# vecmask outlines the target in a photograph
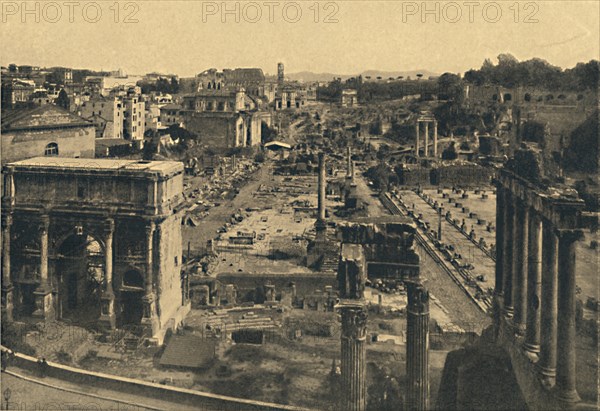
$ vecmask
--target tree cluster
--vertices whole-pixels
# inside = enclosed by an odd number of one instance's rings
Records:
[[[476,85],[493,84],[509,88],[520,86],[527,86],[555,90],[567,89],[579,91],[592,90],[597,90],[600,67],[600,61],[592,60],[586,63],[580,62],[573,68],[564,70],[559,67],[555,66],[540,58],[535,58],[520,62],[513,56],[509,54],[499,54],[498,59],[498,64],[494,65],[489,58],[484,61],[480,69],[473,69],[466,72],[463,79]]]

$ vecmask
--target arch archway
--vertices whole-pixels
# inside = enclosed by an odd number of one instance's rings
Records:
[[[56,262],[56,273],[59,287],[58,292],[58,310],[59,316],[77,322],[89,323],[97,320],[100,315],[100,299],[104,285],[105,263],[104,251],[101,243],[88,233],[81,232],[72,234],[64,238],[57,249]]]
[[[122,285],[120,291],[120,309],[117,318],[117,322],[119,327],[131,325],[140,325],[143,316],[144,308],[143,300],[145,280],[141,272],[136,269],[130,269],[124,273],[122,279]]]

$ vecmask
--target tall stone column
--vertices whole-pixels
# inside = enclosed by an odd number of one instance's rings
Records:
[[[145,289],[145,294],[143,298],[144,308],[142,323],[151,327],[153,335],[158,328],[155,306],[155,297],[153,285],[154,276],[154,272],[153,268],[154,264],[153,256],[154,250],[153,251],[154,236],[156,229],[155,223],[151,221],[146,227],[146,266]]]
[[[34,293],[36,305],[36,309],[33,314],[34,317],[40,317],[46,320],[54,319],[54,312],[52,298],[52,291],[48,275],[48,246],[49,216],[43,215],[40,219],[39,233],[40,235],[40,264],[39,266],[40,282]]]
[[[566,230],[559,233],[558,283],[558,323],[556,383],[557,397],[566,402],[575,402],[579,401],[576,384],[576,241],[581,238],[581,232],[576,230]]]
[[[13,215],[7,214],[2,216],[2,295],[2,320],[9,321],[13,321],[13,288],[11,276],[11,238],[12,216]]]
[[[437,121],[434,121],[433,142],[434,140],[433,151],[433,156],[437,158],[438,154],[438,125]]]
[[[528,221],[529,209],[527,205],[520,201],[515,201],[514,223],[513,232],[514,230],[513,253],[513,287],[512,291],[513,297],[514,311],[513,322],[515,327],[515,331],[520,335],[524,334],[526,323],[527,300],[526,302],[527,282],[528,236]]]
[[[415,157],[419,157],[419,153],[420,149],[419,145],[420,145],[419,139],[420,129],[420,125],[418,119],[415,124],[415,132],[416,130],[415,139]]]
[[[341,371],[342,375],[341,400],[340,408],[345,411],[366,411],[366,337],[367,311],[364,299],[364,289],[366,277],[366,264],[364,252],[362,245],[347,243],[342,243],[341,253],[337,272],[338,288],[341,301],[337,307],[341,311],[342,323],[341,350]]]
[[[429,317],[429,292],[419,283],[408,283],[407,329],[407,355],[406,359],[407,375],[407,409],[421,411],[429,409],[429,394],[428,361],[429,335],[428,331]]]
[[[427,120],[425,123],[425,132],[424,151],[424,156],[427,157],[428,157],[429,153],[429,123]]]
[[[326,209],[325,203],[326,199],[326,173],[325,158],[325,154],[321,152],[318,156],[319,165],[318,186],[318,219],[324,221],[326,217],[325,209]]]
[[[352,168],[352,154],[350,146],[348,146],[347,149],[347,178],[351,178]]]
[[[101,299],[101,311],[100,322],[106,324],[110,329],[114,329],[116,325],[116,318],[114,306],[115,297],[113,287],[113,249],[114,227],[114,219],[108,219],[106,223],[105,234],[105,246],[104,283],[104,288]]]
[[[358,302],[343,302],[340,306],[342,321],[341,354],[342,402],[342,410],[353,411],[365,411],[367,394],[366,385],[366,340],[367,310],[365,304]]]
[[[505,315],[509,318],[513,316],[512,282],[513,276],[512,262],[514,235],[513,225],[514,221],[514,204],[512,199],[512,195],[508,189],[503,189],[505,196],[504,218],[503,243],[503,261],[502,265],[503,271],[503,285],[504,307]]]
[[[527,320],[526,337],[524,347],[530,354],[536,354],[531,359],[536,359],[540,349],[540,326],[541,316],[540,307],[542,272],[542,246],[543,242],[542,227],[542,219],[532,209],[530,217],[529,237],[528,246],[529,251],[528,268],[527,291]]]
[[[557,304],[558,282],[558,239],[549,220],[544,222],[542,228],[543,233],[542,272],[541,315],[541,343],[538,366],[542,379],[546,381],[547,385],[552,385],[556,374],[557,348],[557,330],[558,308]]]
[[[504,189],[500,187],[497,188],[496,207],[496,249],[495,280],[495,295],[500,297],[503,295],[504,267],[503,263],[504,237],[504,233],[506,229],[505,224],[505,198]]]

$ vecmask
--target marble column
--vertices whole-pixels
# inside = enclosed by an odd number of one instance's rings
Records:
[[[528,206],[519,200],[515,201],[514,223],[513,232],[514,232],[513,249],[513,286],[512,290],[514,310],[513,323],[518,334],[523,335],[526,327],[526,314],[527,308],[526,303],[527,281],[528,238],[528,228],[529,210]]]
[[[557,328],[558,308],[557,304],[558,282],[558,238],[554,232],[552,225],[549,221],[544,221],[542,228],[543,233],[542,256],[542,281],[541,304],[541,331],[539,360],[537,364],[543,380],[549,385],[553,385],[556,372],[557,346]]]
[[[576,230],[567,230],[559,232],[558,275],[558,309],[557,340],[556,392],[558,398],[566,402],[575,402],[579,401],[576,384],[576,241],[581,238],[581,232]]]
[[[7,214],[2,216],[2,295],[2,308],[3,320],[9,321],[13,321],[13,288],[11,276],[11,238],[12,216],[13,215]]]
[[[114,329],[116,326],[116,318],[114,306],[115,297],[113,287],[113,251],[114,225],[114,220],[108,219],[106,223],[105,242],[105,246],[104,283],[104,288],[101,299],[101,311],[100,322],[106,324],[110,329]]]
[[[144,308],[142,323],[151,326],[153,331],[157,330],[157,320],[155,310],[155,297],[153,284],[154,276],[154,269],[153,271],[154,263],[153,257],[154,249],[153,251],[154,236],[156,229],[155,223],[151,221],[146,227],[146,265],[145,288],[145,294],[143,298]]]
[[[325,154],[321,152],[318,156],[319,165],[318,186],[318,219],[324,221],[326,217],[325,213],[326,189],[326,173],[325,158]]]
[[[505,315],[509,318],[513,316],[512,284],[513,272],[512,265],[513,243],[514,229],[513,231],[514,215],[514,206],[512,198],[512,195],[508,189],[504,189],[504,224],[505,228],[503,232],[503,250],[502,254],[503,262],[503,285],[504,307]]]
[[[419,152],[420,150],[419,143],[420,145],[419,139],[420,129],[420,125],[418,119],[415,124],[415,129],[416,133],[415,136],[415,156],[418,157],[420,156]]]
[[[528,247],[529,254],[528,263],[527,296],[527,319],[526,336],[524,346],[525,350],[532,354],[537,354],[540,350],[540,338],[541,316],[540,307],[542,272],[542,245],[543,241],[542,230],[542,221],[539,215],[533,210],[530,211],[530,219]],[[537,355],[531,358],[537,359]]]
[[[433,142],[434,140],[433,149],[433,156],[437,158],[438,154],[438,125],[437,121],[434,121]]]
[[[424,151],[424,156],[427,157],[428,157],[429,153],[429,121],[425,122],[425,128],[424,132],[425,132]]]
[[[359,302],[347,302],[340,305],[342,321],[341,352],[342,401],[342,409],[346,411],[366,411],[367,390],[366,383],[366,340],[367,310],[365,305]]]
[[[40,282],[34,293],[36,302],[36,309],[33,314],[34,317],[41,317],[47,320],[53,319],[54,315],[52,296],[52,291],[48,275],[48,246],[49,216],[43,215],[40,219],[39,233],[40,235],[40,264],[39,266]]]
[[[407,328],[407,339],[406,346],[407,354],[406,358],[407,376],[407,400],[406,409],[411,410],[423,411],[429,409],[429,366],[428,356],[429,342],[429,293],[420,283],[408,283]]]

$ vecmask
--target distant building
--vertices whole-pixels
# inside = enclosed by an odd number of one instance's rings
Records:
[[[82,102],[80,108],[80,115],[94,124],[96,128],[96,138],[107,138],[111,139],[116,138],[118,139],[123,138],[123,103],[117,97],[103,97],[100,96],[92,98],[86,102]]]
[[[123,133],[124,138],[133,141],[137,148],[141,148],[143,146],[145,127],[145,103],[142,99],[141,96],[130,89],[127,94],[123,99],[124,115],[124,135]]]
[[[175,104],[168,104],[160,107],[159,111],[160,115],[159,120],[162,126],[168,127],[172,125],[180,125],[183,121],[183,107],[179,105]]]
[[[263,97],[265,94],[265,77],[263,71],[258,68],[246,68],[224,69],[221,73],[217,69],[211,68],[201,73],[196,76],[197,84],[197,91],[208,90],[218,90],[227,89],[231,91],[236,91],[243,88],[246,94],[255,97]]]
[[[55,105],[50,104],[32,108],[26,108],[3,111],[1,121],[1,161],[3,165],[7,163],[39,156],[51,156],[76,158],[80,157],[93,158],[95,153],[95,128],[93,124],[74,114]]]
[[[36,86],[34,81],[23,79],[7,79],[6,82],[3,78],[1,90],[1,104],[2,108],[14,108],[14,107],[27,105],[30,100],[30,96],[35,92]]]
[[[353,107],[357,105],[358,105],[357,91],[353,89],[344,89],[343,91],[342,89],[341,102],[341,106],[344,107]]]

